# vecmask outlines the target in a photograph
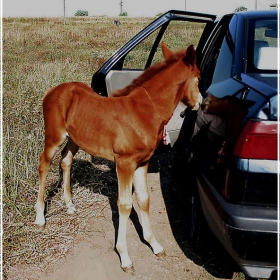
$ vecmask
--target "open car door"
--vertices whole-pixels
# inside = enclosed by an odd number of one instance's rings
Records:
[[[154,64],[164,60],[160,46],[162,40],[167,46],[173,50],[186,49],[189,45],[193,44],[196,49],[198,58],[197,64],[199,65],[199,59],[206,41],[213,28],[216,17],[215,15],[188,12],[171,10],[155,20],[125,44],[125,45],[115,52],[113,56],[109,59],[103,65],[93,76],[91,86],[94,91],[104,96],[110,96],[113,91],[123,88],[129,84],[142,73],[145,69]],[[167,130],[169,134],[171,142],[171,146],[173,146],[178,137],[183,120],[180,114],[186,107],[183,103],[179,103],[171,119],[167,125]]]

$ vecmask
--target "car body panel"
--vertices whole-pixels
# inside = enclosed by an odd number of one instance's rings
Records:
[[[264,173],[268,173],[277,174],[278,170],[278,161],[274,160],[254,159],[243,159],[239,158],[237,159],[236,160],[236,167],[240,170],[245,172]]]
[[[214,187],[215,181],[210,179],[214,176],[222,176],[207,170],[202,166],[197,167],[197,176],[200,199],[204,215],[210,228],[230,254],[248,276],[256,278],[269,278],[273,271],[277,270],[278,211],[277,200],[277,178],[279,161],[275,160],[255,159],[245,159],[237,157],[233,159],[236,170],[226,169],[224,190],[219,191]],[[245,119],[263,120],[277,124],[277,111],[278,94],[277,83],[278,75],[269,71],[252,73],[246,71],[251,70],[247,63],[246,56],[246,47],[242,47],[246,42],[246,26],[252,17],[258,18],[262,16],[268,17],[277,13],[268,12],[269,16],[264,13],[237,13],[233,18],[235,22],[236,32],[232,38],[232,42],[235,47],[234,66],[229,73],[216,73],[219,78],[214,77],[210,86],[206,91],[215,96],[221,98],[228,95],[232,95],[241,99],[245,98],[254,102]],[[252,192],[246,191],[246,181],[248,190],[252,186],[249,182],[256,183],[256,192],[262,193],[266,187],[266,192],[261,202],[256,197],[252,196]],[[234,189],[242,194],[238,197],[226,193],[234,192]],[[234,180],[229,184],[230,176],[243,178]],[[244,36],[238,36],[238,32],[243,32]],[[244,197],[251,195],[250,200]]]
[[[212,185],[203,174],[199,174],[198,181],[199,191],[203,212],[209,226],[215,235],[227,250],[236,262],[249,277],[270,278],[272,271],[276,270],[277,264],[278,216],[277,207],[260,207],[233,205],[227,202],[223,198]],[[256,257],[251,256],[253,251]]]
[[[217,83],[213,84],[208,88],[207,92],[219,98],[222,98],[228,95],[235,95],[239,93],[244,91],[246,88],[243,84],[236,80],[231,78],[230,78]]]
[[[241,77],[241,81],[249,87],[260,92],[264,95],[264,94],[269,98],[270,98],[276,95],[277,91],[277,83],[278,77],[276,74],[258,73],[253,73],[243,74],[242,72]]]
[[[232,167],[227,168],[224,175],[207,170],[201,160],[197,168],[197,177],[199,193],[203,212],[209,226],[215,235],[247,275],[255,278],[269,278],[272,272],[277,270],[277,248],[278,226],[277,185],[278,168],[279,162],[275,160],[255,159],[245,159],[236,157],[232,159],[235,170],[231,171]],[[266,11],[268,12],[252,12],[236,13],[231,19],[235,22],[228,24],[234,26],[232,36],[233,53],[232,57],[233,67],[227,67],[230,71],[223,73],[216,69],[210,87],[206,89],[208,93],[220,98],[230,95],[249,100],[254,102],[247,115],[244,122],[249,119],[262,120],[277,123],[278,93],[277,82],[278,76],[276,72],[256,70],[256,72],[247,72],[253,70],[248,65],[246,44],[250,19],[254,19],[276,17],[276,12]],[[227,193],[233,192],[238,189],[245,197],[253,193],[247,192],[241,185],[248,181],[248,189],[251,181],[260,183],[255,187],[260,193],[267,187],[267,192],[261,203],[255,198],[250,199],[245,202],[242,197],[233,197]],[[216,181],[211,178],[222,175],[225,179],[225,185],[220,191],[215,185]],[[233,183],[229,183],[231,177],[239,177],[243,179],[235,179]],[[265,196],[275,197],[273,200]],[[231,189],[227,191],[228,184]],[[220,67],[217,61],[216,67]]]
[[[123,71],[117,70],[110,70],[106,76],[105,80],[106,84],[107,92],[108,96],[111,96],[112,92],[123,88],[130,84],[136,78],[144,72],[141,70],[133,70],[135,71],[127,70],[121,70]]]

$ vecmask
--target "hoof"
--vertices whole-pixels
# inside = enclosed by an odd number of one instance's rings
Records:
[[[156,256],[160,259],[164,259],[166,256],[166,254],[164,250],[161,252],[156,254]]]
[[[37,218],[34,223],[34,224],[38,226],[43,227],[45,226],[45,221],[43,221],[39,220],[38,222]]]
[[[68,207],[67,212],[69,214],[74,214],[76,211],[76,209],[73,204],[72,206]]]
[[[122,267],[123,271],[127,273],[134,274],[135,272],[135,270],[132,264],[130,266],[126,267]]]
[[[35,222],[34,223],[34,224],[39,226],[42,227],[45,225],[45,219],[44,215],[40,212],[38,213],[37,213]]]
[[[70,214],[74,214],[76,211],[76,209],[73,203],[72,204],[72,200],[70,200],[67,204],[67,213]]]

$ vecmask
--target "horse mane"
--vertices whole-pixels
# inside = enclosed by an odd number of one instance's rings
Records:
[[[153,77],[160,72],[164,70],[173,64],[181,59],[185,56],[185,50],[180,50],[182,51],[177,51],[172,57],[165,61],[156,63],[156,64],[151,66],[144,71],[140,76],[133,80],[131,84],[122,89],[112,92],[112,96],[116,97],[127,96],[134,89],[142,85]]]

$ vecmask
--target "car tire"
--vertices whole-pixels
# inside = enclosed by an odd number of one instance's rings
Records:
[[[202,210],[199,195],[197,185],[192,188],[190,199],[187,216],[188,222],[187,232],[187,236],[189,243],[192,247],[199,248],[203,246],[203,234],[204,222]]]

